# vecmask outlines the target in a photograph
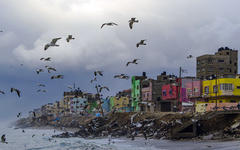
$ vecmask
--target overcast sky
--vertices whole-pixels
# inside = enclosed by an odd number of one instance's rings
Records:
[[[178,68],[181,66],[189,72],[185,76],[195,75],[196,61],[194,57],[209,53],[212,54],[220,47],[225,46],[235,49],[239,49],[240,29],[240,12],[239,8],[240,4],[240,0],[0,0],[0,30],[5,31],[0,33],[0,90],[6,91],[6,95],[0,95],[0,119],[6,119],[14,117],[19,112],[24,112],[25,114],[32,109],[39,107],[43,104],[60,100],[63,96],[63,91],[68,91],[67,86],[74,83],[85,91],[94,92],[94,86],[89,82],[93,77],[93,70],[104,70],[104,77],[99,78],[99,83],[109,86],[111,91],[105,95],[112,95],[121,90],[126,89],[131,87],[131,81],[119,80],[113,79],[113,75],[119,73],[126,73],[129,75],[139,75],[145,70],[148,76],[154,78],[163,71],[178,75]],[[35,70],[39,68],[43,68],[46,64],[57,68],[57,73],[64,74],[64,80],[50,80],[51,75],[46,72],[37,75]],[[51,47],[46,51],[44,51],[44,45],[57,37],[63,38],[57,42],[61,47]],[[140,22],[134,26],[131,31],[128,26],[128,20],[132,17],[136,17]],[[22,91],[22,96],[20,99],[9,91],[11,87],[16,87]],[[37,93],[39,83],[46,84],[47,94]],[[141,59],[138,65],[132,65],[125,67],[126,62],[135,58]],[[100,28],[104,22],[116,22],[118,26]],[[147,45],[136,48],[136,43],[142,39],[147,39]],[[53,62],[45,63],[39,60],[42,57],[51,57]],[[65,40],[68,34],[72,34],[76,39],[68,43]],[[185,59],[189,54],[193,55],[194,59]]]

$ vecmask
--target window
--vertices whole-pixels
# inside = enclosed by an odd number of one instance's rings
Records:
[[[240,89],[240,86],[237,86],[237,89]]]
[[[213,92],[216,93],[218,92],[218,87],[219,86],[215,85],[213,87]]]
[[[218,62],[224,62],[224,60],[220,59],[219,58]]]
[[[219,70],[224,70],[224,68],[219,68]]]
[[[194,92],[198,92],[198,88],[194,88]]]
[[[163,90],[162,94],[164,95],[162,96],[167,96],[166,91],[167,90]]]
[[[205,86],[204,90],[206,94],[209,94],[209,86]]]
[[[230,100],[230,103],[236,103],[236,100]]]
[[[224,84],[220,84],[220,90],[231,91],[233,90],[233,88],[232,84],[226,83],[222,83]]]
[[[220,100],[220,103],[222,103],[222,100]]]
[[[172,89],[169,90],[169,95],[172,95]]]
[[[226,55],[229,55],[229,52],[226,52]]]

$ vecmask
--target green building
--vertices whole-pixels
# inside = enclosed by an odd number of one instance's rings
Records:
[[[131,105],[133,110],[131,111],[140,111],[139,102],[141,102],[141,84],[142,80],[146,79],[147,77],[145,72],[144,71],[142,76],[132,76],[132,80],[131,95],[132,102]]]

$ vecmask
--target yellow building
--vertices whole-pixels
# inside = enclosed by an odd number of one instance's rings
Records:
[[[202,90],[203,88],[202,94],[203,100],[199,101],[196,102],[196,111],[199,112],[203,112],[212,110],[217,107],[220,110],[227,109],[231,107],[231,109],[236,108],[237,103],[239,103],[240,99],[240,79],[238,78],[218,78],[220,79],[206,80],[202,81]]]
[[[113,97],[113,104],[117,111],[123,112],[127,112],[130,111],[130,106],[129,108],[130,102],[130,98],[127,96],[123,96],[125,97]]]

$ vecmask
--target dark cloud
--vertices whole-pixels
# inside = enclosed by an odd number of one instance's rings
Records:
[[[24,89],[24,95],[21,103],[12,95],[0,96],[1,111],[6,110],[4,114],[8,115],[7,110],[14,112],[20,111],[27,111],[31,108],[39,106],[50,101],[59,100],[62,96],[62,91],[67,90],[66,86],[75,82],[83,89],[94,92],[94,86],[89,83],[92,76],[92,71],[97,70],[104,70],[106,76],[101,79],[101,82],[112,88],[110,94],[114,94],[119,90],[126,88],[130,88],[130,81],[113,80],[112,76],[117,73],[126,73],[130,75],[138,75],[145,70],[150,77],[154,77],[163,71],[177,74],[180,66],[188,70],[188,75],[195,75],[195,59],[187,60],[186,56],[190,54],[197,56],[207,53],[214,53],[220,46],[227,46],[231,48],[239,49],[240,27],[240,20],[238,16],[238,7],[240,3],[238,0],[193,0],[131,0],[131,2],[126,0],[116,0],[112,1],[106,0],[26,0],[17,1],[13,0],[4,0],[0,2],[0,17],[1,21],[0,28],[4,30],[0,35],[0,66],[3,70],[0,75],[0,89],[6,89],[13,85]],[[67,77],[61,81],[53,81],[49,80],[49,76],[46,72],[42,75],[37,76],[33,70],[46,65],[38,59],[48,56],[52,57],[53,62],[49,64],[56,67],[58,72],[63,74]],[[48,84],[47,90],[50,91],[45,95],[35,95],[35,85],[39,82],[44,82]],[[59,42],[60,47],[56,48],[50,48],[46,51],[43,50],[44,45],[56,37],[63,37]],[[139,23],[134,25],[134,29],[130,30],[128,26],[128,20],[132,17],[138,17]],[[139,65],[133,66],[125,67],[126,62],[135,58],[141,58]],[[113,21],[119,24],[119,26],[100,28],[101,24],[109,21]],[[142,39],[147,39],[147,45],[138,48],[134,45]],[[72,34],[76,39],[68,43],[65,40],[68,34]],[[25,65],[20,66],[21,62]]]

